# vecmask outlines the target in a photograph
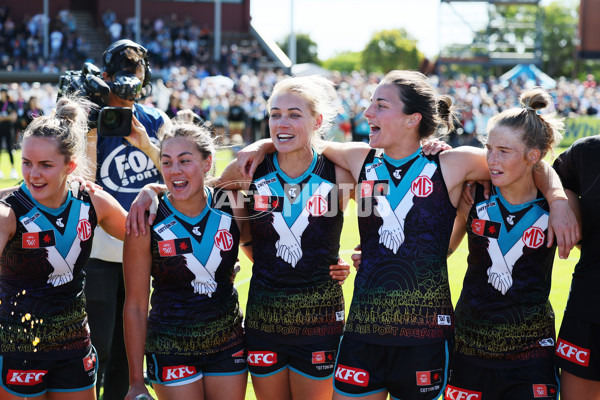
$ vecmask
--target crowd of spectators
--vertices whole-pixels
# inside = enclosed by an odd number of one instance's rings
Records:
[[[266,136],[266,101],[275,83],[285,76],[281,70],[260,67],[259,62],[264,56],[257,43],[245,40],[239,43],[231,43],[221,48],[221,62],[214,64],[212,53],[212,33],[207,27],[194,25],[188,17],[181,21],[175,13],[166,18],[142,21],[141,28],[142,43],[149,51],[155,81],[152,95],[143,101],[161,109],[172,117],[181,109],[191,109],[212,127],[223,143],[243,144]],[[492,116],[510,107],[518,105],[518,96],[523,89],[537,83],[520,80],[504,81],[492,76],[487,77],[459,75],[448,78],[434,75],[430,79],[439,92],[451,95],[458,110],[457,129],[449,134],[451,145],[472,144],[485,133],[487,122]],[[368,141],[369,127],[363,112],[381,75],[355,71],[347,74],[332,72],[329,77],[335,83],[342,102],[338,119],[329,135],[336,140],[359,140]],[[34,69],[35,60],[41,60],[41,31],[43,24],[43,15],[26,16],[19,25],[12,22],[8,8],[0,7],[0,69],[9,64],[16,68]],[[63,8],[51,23],[51,59],[44,62],[38,70],[49,72],[60,72],[66,69],[79,69],[85,56],[85,43],[78,37],[76,24],[70,11]],[[600,95],[594,77],[590,75],[583,81],[560,78],[551,93],[555,99],[555,111],[565,118],[575,115],[597,115],[600,110]],[[18,107],[20,118],[24,115],[27,102],[34,96],[41,112],[48,113],[55,104],[57,89],[55,84],[11,84],[9,94]],[[107,10],[101,18],[110,40],[136,37],[134,17],[120,22],[113,11]],[[14,126],[17,134],[23,127],[22,119]]]
[[[247,143],[266,136],[266,101],[275,83],[285,76],[281,70],[271,69],[247,70],[243,74],[239,68],[231,71],[229,75],[208,76],[198,65],[184,66],[174,63],[167,68],[158,69],[160,78],[153,83],[152,95],[142,101],[146,104],[159,108],[174,117],[180,109],[191,109],[212,127],[223,143]],[[517,106],[519,93],[526,87],[536,83],[520,81],[503,82],[493,77],[473,77],[461,75],[451,78],[431,77],[432,82],[440,92],[451,96],[457,109],[458,127],[449,137],[452,145],[474,144],[480,136],[485,134],[487,122],[491,117],[508,108]],[[369,128],[363,113],[373,90],[381,76],[355,71],[348,74],[333,72],[329,77],[335,83],[342,102],[337,120],[329,135],[336,140],[368,140]],[[593,76],[589,76],[585,81],[558,79],[556,88],[550,91],[555,100],[554,109],[561,117],[572,117],[578,115],[600,115],[600,94]],[[19,116],[23,115],[26,104],[33,95],[42,112],[46,113],[53,108],[57,93],[56,84],[13,84],[8,87],[10,97],[17,105]],[[22,124],[16,127],[16,131],[22,129]]]
[[[89,48],[83,36],[78,33],[76,21],[71,11],[65,8],[60,10],[56,16],[48,21],[49,35],[49,57],[44,59],[43,44],[45,18],[44,14],[26,15],[19,21],[13,20],[9,7],[2,5],[0,9],[0,70],[16,71],[20,70],[53,73],[59,72],[63,69],[73,69],[80,66],[88,56]]]

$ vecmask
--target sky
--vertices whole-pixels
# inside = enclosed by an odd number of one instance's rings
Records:
[[[277,42],[281,41],[290,33],[291,21],[291,5],[293,1],[295,11],[294,26],[296,33],[307,33],[313,41],[317,43],[319,59],[324,60],[344,51],[362,51],[374,33],[386,29],[405,28],[417,41],[417,48],[430,58],[436,56],[439,48],[451,41],[468,43],[470,30],[485,26],[487,14],[487,4],[481,2],[469,3],[454,2],[451,9],[448,4],[441,4],[439,0],[250,0],[250,12],[253,26],[264,35]],[[542,4],[549,4],[552,0],[542,0]]]

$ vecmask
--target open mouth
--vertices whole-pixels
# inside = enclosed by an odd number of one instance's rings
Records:
[[[378,134],[379,132],[380,134],[380,127],[376,125],[372,124],[369,124],[370,130],[370,136],[373,136]]]
[[[187,187],[188,183],[189,182],[185,181],[179,180],[181,181],[173,181],[173,187],[176,189],[181,189]]]
[[[288,134],[278,134],[277,137],[278,141],[282,143],[286,142],[294,138],[294,135]]]
[[[31,183],[31,187],[35,189],[39,189],[38,190],[43,188],[48,185],[44,183]]]
[[[491,177],[497,177],[503,174],[503,172],[496,170],[490,170],[490,173]]]

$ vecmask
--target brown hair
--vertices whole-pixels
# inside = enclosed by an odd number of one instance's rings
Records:
[[[536,149],[540,150],[540,160],[544,158],[546,154],[554,149],[561,139],[564,128],[564,124],[563,120],[557,117],[555,113],[549,114],[539,114],[538,111],[546,108],[554,101],[547,91],[539,87],[536,87],[523,92],[519,98],[522,108],[517,107],[506,110],[490,119],[487,126],[487,131],[489,132],[498,127],[506,127],[512,129],[520,134],[523,142],[530,149]]]
[[[380,84],[390,84],[394,85],[398,88],[400,100],[404,103],[404,107],[403,112],[408,115],[416,113],[422,114],[418,129],[420,138],[423,139],[435,134],[440,126],[440,124],[446,127],[448,131],[453,130],[453,114],[452,101],[449,96],[438,96],[425,75],[417,71],[403,70],[394,70],[385,75]]]

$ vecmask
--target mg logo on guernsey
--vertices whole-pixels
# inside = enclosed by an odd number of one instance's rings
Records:
[[[430,178],[426,176],[419,176],[412,182],[411,187],[411,191],[415,196],[420,197],[428,197],[432,193],[433,189],[433,184]]]
[[[450,385],[448,385],[445,391],[445,398],[448,400],[481,400],[482,392],[476,392],[454,387]]]
[[[27,371],[9,369],[7,375],[6,381],[8,384],[26,386],[32,386],[37,384],[42,383],[43,377],[48,371],[46,370],[25,370]]]
[[[522,239],[526,246],[530,248],[538,248],[544,243],[545,237],[544,233],[542,229],[538,227],[532,227],[528,229],[523,233]]]
[[[218,230],[214,238],[214,242],[216,247],[223,251],[229,251],[233,246],[233,239],[231,234],[228,230],[220,229],[222,230]]]
[[[172,366],[163,368],[162,378],[163,382],[181,379],[185,378],[190,377],[196,374],[196,369],[192,366]]]
[[[339,363],[335,373],[335,379],[341,382],[347,383],[353,385],[364,387],[368,386],[369,377],[369,373],[366,371],[361,369],[348,367],[340,364]]]
[[[253,366],[258,366],[267,367],[272,365],[277,362],[277,354],[272,352],[248,351],[247,363]]]
[[[92,231],[91,225],[88,220],[82,220],[79,220],[77,227],[77,232],[78,238],[82,241],[86,241],[91,237]]]
[[[328,210],[328,206],[327,202],[325,198],[319,195],[314,195],[309,198],[307,202],[306,207],[307,211],[313,216],[321,216],[325,214]]]
[[[556,349],[556,354],[560,357],[570,361],[576,364],[587,367],[589,364],[590,355],[590,351],[591,350],[579,347],[560,338],[559,337],[558,342]]]

